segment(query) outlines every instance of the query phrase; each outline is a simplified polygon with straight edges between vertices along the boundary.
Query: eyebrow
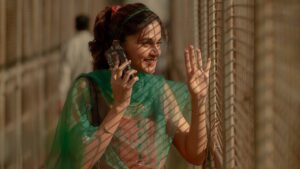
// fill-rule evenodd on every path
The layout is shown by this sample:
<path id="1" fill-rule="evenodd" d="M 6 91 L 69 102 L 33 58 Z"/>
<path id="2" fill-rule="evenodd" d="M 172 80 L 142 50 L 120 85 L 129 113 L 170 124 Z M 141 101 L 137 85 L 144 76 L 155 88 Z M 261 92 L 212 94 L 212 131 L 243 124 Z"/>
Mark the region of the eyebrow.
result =
<path id="1" fill-rule="evenodd" d="M 154 42 L 155 40 L 152 38 L 141 38 L 137 41 L 139 42 L 148 41 Z M 161 38 L 157 41 L 161 41 L 162 38 Z"/>

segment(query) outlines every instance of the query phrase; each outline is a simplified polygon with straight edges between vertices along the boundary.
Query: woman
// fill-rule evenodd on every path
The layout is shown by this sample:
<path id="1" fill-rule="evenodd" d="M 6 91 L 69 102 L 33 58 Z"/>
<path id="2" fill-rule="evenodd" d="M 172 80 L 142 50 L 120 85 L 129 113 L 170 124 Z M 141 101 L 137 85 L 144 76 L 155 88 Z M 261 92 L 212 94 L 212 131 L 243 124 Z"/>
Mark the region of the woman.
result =
<path id="1" fill-rule="evenodd" d="M 205 101 L 207 96 L 210 61 L 206 65 L 202 65 L 200 49 L 196 50 L 191 46 L 186 49 L 184 54 L 188 80 L 187 85 L 180 83 L 169 81 L 158 75 L 153 75 L 161 52 L 160 43 L 165 36 L 161 21 L 157 15 L 140 2 L 120 7 L 116 6 L 106 9 L 97 16 L 94 28 L 94 40 L 89 44 L 93 59 L 94 71 L 88 74 L 81 75 L 72 86 L 67 99 L 59 122 L 49 160 L 47 164 L 48 168 L 99 168 L 103 169 L 116 168 L 120 169 L 131 168 L 156 169 L 164 167 L 170 146 L 173 143 L 183 157 L 189 162 L 196 165 L 201 165 L 206 156 L 207 140 L 205 117 Z M 106 55 L 114 40 L 118 40 L 126 53 L 128 59 L 124 62 L 117 61 L 113 67 L 109 67 Z M 184 116 L 191 117 L 190 125 Z M 196 62 L 195 52 L 199 57 Z"/>

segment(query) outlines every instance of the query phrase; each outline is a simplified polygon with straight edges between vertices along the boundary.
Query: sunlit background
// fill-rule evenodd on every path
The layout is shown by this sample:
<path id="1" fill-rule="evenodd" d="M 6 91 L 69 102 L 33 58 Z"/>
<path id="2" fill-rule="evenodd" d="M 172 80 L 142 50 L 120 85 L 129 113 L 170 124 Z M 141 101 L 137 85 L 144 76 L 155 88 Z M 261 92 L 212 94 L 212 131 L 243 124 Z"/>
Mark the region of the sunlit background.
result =
<path id="1" fill-rule="evenodd" d="M 190 44 L 200 47 L 205 63 L 208 56 L 212 57 L 212 62 L 209 97 L 207 105 L 209 128 L 209 146 L 218 145 L 219 156 L 215 156 L 210 152 L 203 166 L 198 167 L 189 165 L 182 160 L 176 150 L 172 149 L 168 160 L 167 169 L 215 168 L 215 161 L 220 161 L 223 169 L 300 169 L 300 161 L 300 33 L 300 0 L 143 0 L 139 1 L 109 0 L 0 0 L 0 169 L 31 169 L 42 168 L 50 147 L 51 140 L 60 113 L 58 104 L 62 49 L 66 42 L 75 34 L 74 23 L 75 16 L 82 13 L 91 17 L 91 29 L 96 14 L 107 5 L 118 4 L 129 2 L 141 2 L 147 5 L 161 17 L 168 31 L 168 42 L 161 58 L 157 73 L 165 75 L 166 78 L 181 81 L 185 81 L 185 72 L 183 52 L 184 47 Z"/>

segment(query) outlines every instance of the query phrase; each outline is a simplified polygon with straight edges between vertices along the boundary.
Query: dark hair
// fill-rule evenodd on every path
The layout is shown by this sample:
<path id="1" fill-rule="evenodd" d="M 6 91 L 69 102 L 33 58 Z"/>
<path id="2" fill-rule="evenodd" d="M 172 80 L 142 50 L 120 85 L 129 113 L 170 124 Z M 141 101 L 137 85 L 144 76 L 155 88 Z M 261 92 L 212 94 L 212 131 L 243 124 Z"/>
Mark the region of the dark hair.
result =
<path id="1" fill-rule="evenodd" d="M 75 20 L 75 24 L 76 30 L 80 31 L 83 30 L 87 30 L 89 26 L 89 17 L 85 15 L 81 14 L 81 15 L 76 16 Z"/>
<path id="2" fill-rule="evenodd" d="M 157 15 L 149 9 L 142 3 L 135 3 L 129 4 L 121 7 L 116 11 L 110 7 L 107 7 L 96 16 L 94 27 L 94 39 L 89 43 L 90 51 L 92 55 L 93 59 L 93 70 L 102 69 L 108 69 L 109 67 L 106 59 L 104 54 L 107 49 L 112 45 L 112 40 L 116 39 L 120 40 L 121 44 L 125 41 L 126 36 L 133 35 L 139 32 L 149 24 L 154 21 L 158 21 L 162 29 L 162 37 L 165 38 L 166 36 L 161 20 L 158 15 Z"/>

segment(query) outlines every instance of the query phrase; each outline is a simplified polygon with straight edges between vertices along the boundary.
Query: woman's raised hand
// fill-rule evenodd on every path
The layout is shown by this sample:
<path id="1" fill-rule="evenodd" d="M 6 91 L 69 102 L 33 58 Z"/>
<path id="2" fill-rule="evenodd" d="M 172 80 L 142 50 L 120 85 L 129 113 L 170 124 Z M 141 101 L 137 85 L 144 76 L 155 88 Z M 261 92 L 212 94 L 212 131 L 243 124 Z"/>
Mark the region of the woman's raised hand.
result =
<path id="1" fill-rule="evenodd" d="M 138 72 L 137 71 L 133 69 L 127 70 L 129 71 L 124 72 L 124 69 L 129 65 L 131 61 L 127 59 L 127 61 L 121 64 L 117 63 L 112 70 L 111 83 L 114 100 L 113 106 L 119 110 L 122 111 L 126 109 L 130 103 L 131 96 L 132 92 L 132 88 L 135 83 L 138 79 L 138 77 L 133 75 Z M 134 78 L 129 78 L 132 77 Z"/>
<path id="2" fill-rule="evenodd" d="M 195 50 L 193 46 L 191 45 L 185 49 L 185 54 L 184 52 L 186 69 L 188 81 L 188 85 L 191 96 L 198 99 L 205 99 L 208 93 L 209 73 L 210 68 L 211 64 L 211 60 L 209 57 L 205 66 L 204 64 L 203 66 L 201 52 L 199 48 Z M 197 54 L 197 60 L 195 54 Z"/>

